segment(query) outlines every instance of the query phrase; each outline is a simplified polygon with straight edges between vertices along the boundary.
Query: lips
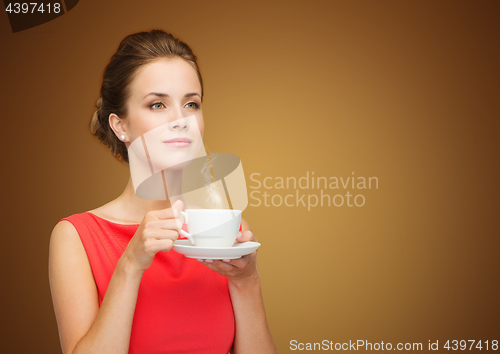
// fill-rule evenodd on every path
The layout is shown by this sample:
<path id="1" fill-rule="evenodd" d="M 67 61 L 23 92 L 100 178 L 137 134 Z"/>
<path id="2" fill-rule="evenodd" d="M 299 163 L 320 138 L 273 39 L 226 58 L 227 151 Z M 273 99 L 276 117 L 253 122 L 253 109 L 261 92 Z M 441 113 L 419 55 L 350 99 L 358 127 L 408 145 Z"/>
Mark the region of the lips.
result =
<path id="1" fill-rule="evenodd" d="M 174 138 L 163 142 L 165 143 L 169 146 L 174 147 L 188 147 L 191 145 L 192 141 L 191 139 L 187 138 Z"/>

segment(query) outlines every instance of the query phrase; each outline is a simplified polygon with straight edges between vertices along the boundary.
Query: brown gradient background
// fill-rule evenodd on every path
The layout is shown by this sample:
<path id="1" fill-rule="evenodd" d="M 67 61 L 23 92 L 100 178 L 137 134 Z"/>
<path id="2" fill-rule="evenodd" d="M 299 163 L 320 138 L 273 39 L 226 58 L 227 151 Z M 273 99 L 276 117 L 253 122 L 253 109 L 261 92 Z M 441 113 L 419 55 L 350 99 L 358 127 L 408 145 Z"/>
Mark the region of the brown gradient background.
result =
<path id="1" fill-rule="evenodd" d="M 85 1 L 63 16 L 35 28 L 12 34 L 4 11 L 0 16 L 1 65 L 2 183 L 2 317 L 0 330 L 3 353 L 60 353 L 47 273 L 50 232 L 60 218 L 95 208 L 117 197 L 126 185 L 129 168 L 115 160 L 89 131 L 88 124 L 98 99 L 103 70 L 124 35 L 160 27 L 187 42 L 198 56 L 206 91 L 204 102 L 205 143 L 210 151 L 236 153 L 242 160 L 248 187 L 256 185 L 248 178 L 253 172 L 265 177 L 305 176 L 307 170 L 318 176 L 378 176 L 379 190 L 364 191 L 365 207 L 317 207 L 309 211 L 303 207 L 248 207 L 244 213 L 261 245 L 259 263 L 268 321 L 280 353 L 291 352 L 289 342 L 368 340 L 374 342 L 423 342 L 452 339 L 500 340 L 499 231 L 499 111 L 500 48 L 499 2 L 493 1 L 226 1 Z M 296 191 L 271 190 L 267 193 L 285 195 Z M 319 195 L 319 189 L 299 192 Z"/>

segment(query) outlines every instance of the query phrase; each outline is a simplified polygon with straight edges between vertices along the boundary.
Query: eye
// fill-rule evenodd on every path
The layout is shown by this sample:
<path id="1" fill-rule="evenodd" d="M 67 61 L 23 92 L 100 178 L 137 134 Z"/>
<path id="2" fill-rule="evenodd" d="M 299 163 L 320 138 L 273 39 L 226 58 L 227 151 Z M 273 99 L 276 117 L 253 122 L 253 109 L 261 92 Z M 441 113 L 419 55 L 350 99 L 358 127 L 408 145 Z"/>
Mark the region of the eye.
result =
<path id="1" fill-rule="evenodd" d="M 150 107 L 150 108 L 157 109 L 161 108 L 162 107 L 156 108 L 154 108 L 155 106 L 160 105 L 164 106 L 162 102 L 157 102 L 153 103 Z"/>
<path id="2" fill-rule="evenodd" d="M 199 109 L 199 105 L 195 102 L 190 102 L 187 104 L 185 105 L 187 106 L 191 105 L 191 107 L 189 108 Z"/>

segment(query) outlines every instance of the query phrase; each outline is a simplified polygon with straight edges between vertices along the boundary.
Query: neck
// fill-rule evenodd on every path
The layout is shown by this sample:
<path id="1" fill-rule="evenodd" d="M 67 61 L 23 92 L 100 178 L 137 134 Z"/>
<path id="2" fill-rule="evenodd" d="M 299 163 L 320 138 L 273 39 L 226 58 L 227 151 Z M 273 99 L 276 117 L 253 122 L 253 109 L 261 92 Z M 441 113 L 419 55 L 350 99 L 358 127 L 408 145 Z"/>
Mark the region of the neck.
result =
<path id="1" fill-rule="evenodd" d="M 128 220 L 132 222 L 139 223 L 143 220 L 144 216 L 150 211 L 168 208 L 179 199 L 183 201 L 185 208 L 186 204 L 181 193 L 182 189 L 182 170 L 180 171 L 170 171 L 165 173 L 166 184 L 171 195 L 175 195 L 165 200 L 148 200 L 140 198 L 136 195 L 132 181 L 130 176 L 127 184 L 123 192 L 115 201 L 123 219 Z"/>

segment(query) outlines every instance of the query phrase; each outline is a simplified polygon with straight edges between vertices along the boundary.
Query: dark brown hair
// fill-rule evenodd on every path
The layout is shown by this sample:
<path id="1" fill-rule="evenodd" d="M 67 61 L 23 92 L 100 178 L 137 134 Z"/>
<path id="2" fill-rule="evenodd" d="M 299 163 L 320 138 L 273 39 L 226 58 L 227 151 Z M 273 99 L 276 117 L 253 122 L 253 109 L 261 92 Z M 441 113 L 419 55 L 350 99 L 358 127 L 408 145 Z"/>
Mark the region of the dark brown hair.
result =
<path id="1" fill-rule="evenodd" d="M 201 86 L 201 99 L 203 99 L 203 84 L 196 57 L 189 46 L 163 30 L 154 29 L 148 32 L 141 32 L 129 35 L 122 40 L 117 50 L 104 70 L 103 79 L 100 91 L 101 95 L 96 104 L 97 109 L 90 122 L 91 133 L 98 137 L 101 142 L 109 147 L 112 154 L 120 160 L 128 164 L 128 153 L 124 142 L 118 139 L 109 124 L 109 114 L 114 113 L 122 119 L 127 117 L 126 103 L 130 95 L 130 85 L 138 69 L 142 66 L 159 59 L 166 59 L 181 58 L 185 60 L 196 70 Z"/>

